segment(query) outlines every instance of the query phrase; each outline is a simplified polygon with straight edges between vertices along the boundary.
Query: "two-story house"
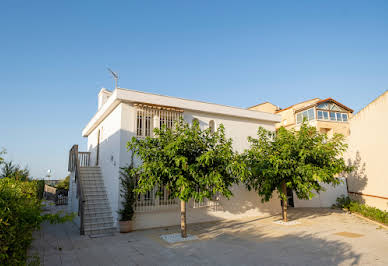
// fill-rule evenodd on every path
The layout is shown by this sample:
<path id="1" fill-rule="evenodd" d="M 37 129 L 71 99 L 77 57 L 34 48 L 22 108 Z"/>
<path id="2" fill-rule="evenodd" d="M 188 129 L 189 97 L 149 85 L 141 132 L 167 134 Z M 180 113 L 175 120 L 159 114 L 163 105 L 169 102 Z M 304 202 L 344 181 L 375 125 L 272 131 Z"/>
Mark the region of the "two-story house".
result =
<path id="1" fill-rule="evenodd" d="M 202 129 L 210 128 L 215 130 L 222 124 L 225 128 L 225 133 L 228 138 L 232 138 L 234 151 L 242 152 L 249 147 L 248 136 L 256 136 L 258 127 L 261 126 L 274 132 L 276 123 L 280 122 L 280 115 L 209 103 L 118 88 L 113 91 L 101 90 L 98 96 L 98 110 L 84 128 L 81 135 L 87 139 L 87 152 L 78 152 L 78 146 L 74 145 L 69 154 L 69 169 L 71 173 L 69 207 L 72 212 L 78 212 L 80 216 L 76 220 L 80 226 L 81 232 L 89 235 L 107 233 L 115 230 L 118 219 L 118 211 L 121 207 L 120 188 L 120 168 L 128 165 L 131 160 L 131 153 L 127 151 L 126 144 L 132 137 L 143 138 L 153 135 L 153 129 L 165 125 L 171 129 L 175 120 L 181 117 L 190 124 L 194 120 L 198 121 Z M 202 202 L 188 202 L 187 222 L 192 223 L 210 221 L 222 219 L 233 219 L 251 216 L 263 216 L 281 212 L 280 199 L 275 195 L 268 203 L 262 203 L 256 192 L 247 190 L 244 185 L 235 185 L 232 189 L 234 196 L 229 200 L 223 197 L 215 199 L 207 199 Z M 176 225 L 180 222 L 179 200 L 168 198 L 168 191 L 162 191 L 162 196 L 155 190 L 142 195 L 138 195 L 135 205 L 135 213 L 133 224 L 135 230 L 140 229 Z"/>

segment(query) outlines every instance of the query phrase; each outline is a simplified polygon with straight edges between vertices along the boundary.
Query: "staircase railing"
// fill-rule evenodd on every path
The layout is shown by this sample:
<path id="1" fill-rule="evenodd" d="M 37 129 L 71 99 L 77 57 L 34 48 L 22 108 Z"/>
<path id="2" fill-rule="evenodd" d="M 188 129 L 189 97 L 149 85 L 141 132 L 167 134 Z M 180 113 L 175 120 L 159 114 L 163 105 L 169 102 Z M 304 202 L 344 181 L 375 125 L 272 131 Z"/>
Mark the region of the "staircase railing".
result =
<path id="1" fill-rule="evenodd" d="M 84 196 L 83 189 L 80 182 L 80 167 L 86 167 L 90 165 L 90 152 L 79 152 L 78 149 L 78 145 L 73 145 L 69 152 L 69 154 L 68 171 L 73 173 L 74 171 L 75 179 L 75 180 L 77 184 L 77 195 L 79 206 L 78 210 L 78 214 L 80 217 L 80 234 L 83 235 L 84 233 L 84 209 L 85 201 Z"/>

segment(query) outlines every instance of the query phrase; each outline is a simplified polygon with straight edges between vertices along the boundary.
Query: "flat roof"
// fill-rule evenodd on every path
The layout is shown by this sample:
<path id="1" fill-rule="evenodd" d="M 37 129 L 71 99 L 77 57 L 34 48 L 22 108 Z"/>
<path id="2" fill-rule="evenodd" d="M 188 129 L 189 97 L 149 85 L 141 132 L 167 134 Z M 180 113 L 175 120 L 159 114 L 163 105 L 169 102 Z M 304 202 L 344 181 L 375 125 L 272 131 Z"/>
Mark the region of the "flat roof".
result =
<path id="1" fill-rule="evenodd" d="M 281 121 L 281 116 L 274 114 L 258 111 L 253 111 L 242 108 L 223 105 L 194 100 L 185 99 L 181 98 L 143 92 L 129 89 L 117 88 L 112 93 L 105 104 L 97 112 L 88 123 L 82 132 L 82 136 L 86 137 L 101 123 L 120 102 L 141 103 L 179 108 L 184 110 L 188 110 L 225 115 L 230 116 L 271 122 L 276 123 Z"/>

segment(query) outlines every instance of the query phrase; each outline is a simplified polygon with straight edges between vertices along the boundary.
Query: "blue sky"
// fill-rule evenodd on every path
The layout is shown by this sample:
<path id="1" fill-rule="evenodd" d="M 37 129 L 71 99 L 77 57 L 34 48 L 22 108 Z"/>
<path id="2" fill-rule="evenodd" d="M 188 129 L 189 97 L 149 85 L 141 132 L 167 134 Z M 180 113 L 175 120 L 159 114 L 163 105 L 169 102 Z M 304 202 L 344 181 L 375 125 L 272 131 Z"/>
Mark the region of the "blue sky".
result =
<path id="1" fill-rule="evenodd" d="M 95 113 L 97 106 L 97 94 L 101 87 L 112 88 L 113 82 L 105 67 L 109 67 L 120 73 L 120 87 L 241 107 L 246 107 L 265 101 L 286 107 L 297 102 L 316 97 L 331 97 L 358 111 L 388 88 L 388 1 L 160 1 L 15 1 L 0 1 L 0 146 L 8 150 L 7 158 L 28 166 L 33 176 L 40 177 L 46 174 L 47 169 L 52 169 L 54 177 L 63 178 L 66 174 L 68 151 L 75 142 L 85 149 L 85 141 L 81 136 L 81 130 Z"/>

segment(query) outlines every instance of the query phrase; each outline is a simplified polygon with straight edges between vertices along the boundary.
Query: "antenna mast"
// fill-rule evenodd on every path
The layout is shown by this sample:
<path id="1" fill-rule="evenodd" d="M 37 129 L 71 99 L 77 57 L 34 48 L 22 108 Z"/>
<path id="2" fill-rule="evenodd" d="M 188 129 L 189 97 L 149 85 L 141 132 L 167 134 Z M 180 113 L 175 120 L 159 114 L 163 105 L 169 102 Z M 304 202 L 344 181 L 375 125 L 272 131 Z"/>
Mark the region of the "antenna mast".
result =
<path id="1" fill-rule="evenodd" d="M 113 72 L 110 68 L 107 68 L 108 70 L 112 75 L 115 81 L 115 89 L 117 89 L 118 85 L 118 79 L 119 77 L 117 72 Z"/>

